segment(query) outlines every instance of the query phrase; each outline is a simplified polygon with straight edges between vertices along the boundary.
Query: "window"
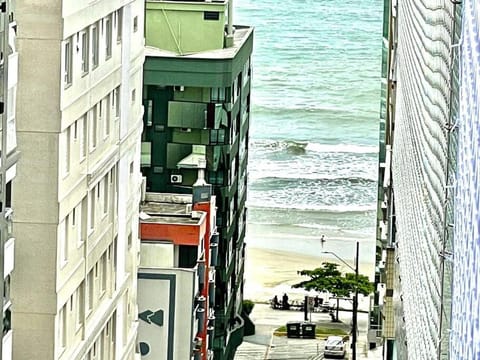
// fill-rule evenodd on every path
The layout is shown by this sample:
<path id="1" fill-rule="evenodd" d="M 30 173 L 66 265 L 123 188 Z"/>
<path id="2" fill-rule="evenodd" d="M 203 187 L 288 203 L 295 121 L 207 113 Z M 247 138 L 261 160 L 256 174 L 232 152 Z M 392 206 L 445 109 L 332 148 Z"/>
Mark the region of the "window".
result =
<path id="1" fill-rule="evenodd" d="M 102 110 L 103 112 L 103 135 L 104 139 L 108 137 L 110 132 L 110 96 L 108 96 L 104 98 L 103 102 L 105 103 Z"/>
<path id="2" fill-rule="evenodd" d="M 80 161 L 84 160 L 86 156 L 86 131 L 87 131 L 86 127 L 87 116 L 85 115 L 79 119 L 80 125 Z"/>
<path id="3" fill-rule="evenodd" d="M 211 101 L 214 102 L 224 102 L 226 98 L 225 93 L 225 88 L 221 87 L 223 88 L 211 88 Z"/>
<path id="4" fill-rule="evenodd" d="M 78 121 L 75 121 L 73 125 L 73 139 L 75 142 L 78 138 Z"/>
<path id="5" fill-rule="evenodd" d="M 66 334 L 67 330 L 67 318 L 66 303 L 60 310 L 58 316 L 58 338 L 60 341 L 60 345 L 62 349 L 66 347 L 67 343 L 67 338 Z"/>
<path id="6" fill-rule="evenodd" d="M 219 12 L 205 11 L 204 12 L 204 20 L 219 20 Z"/>
<path id="7" fill-rule="evenodd" d="M 116 38 L 117 36 L 117 42 L 121 42 L 122 36 L 123 17 L 123 8 L 121 8 L 117 10 L 116 15 L 116 19 L 117 33 Z"/>
<path id="8" fill-rule="evenodd" d="M 105 52 L 106 60 L 110 58 L 112 54 L 112 14 L 110 14 L 104 19 L 105 31 Z"/>
<path id="9" fill-rule="evenodd" d="M 72 83 L 72 66 L 73 48 L 72 39 L 71 37 L 66 40 L 65 39 L 64 48 L 64 86 L 67 87 L 71 85 Z"/>
<path id="10" fill-rule="evenodd" d="M 82 74 L 84 74 L 88 73 L 89 69 L 89 35 L 88 30 L 80 31 L 81 47 L 82 51 L 81 56 L 81 64 Z"/>
<path id="11" fill-rule="evenodd" d="M 97 144 L 97 121 L 98 117 L 97 112 L 97 105 L 93 106 L 93 107 L 90 112 L 90 128 L 89 126 L 90 134 L 90 151 L 92 151 L 96 148 Z"/>
<path id="12" fill-rule="evenodd" d="M 90 230 L 93 230 L 95 226 L 95 188 L 93 188 L 90 193 Z"/>
<path id="13" fill-rule="evenodd" d="M 67 176 L 70 170 L 70 162 L 71 142 L 71 127 L 69 126 L 62 135 L 64 144 L 63 145 L 63 157 L 64 155 L 63 164 L 63 176 Z"/>
<path id="14" fill-rule="evenodd" d="M 94 284 L 93 269 L 88 273 L 87 278 L 88 295 L 87 310 L 90 311 L 93 309 L 94 289 Z"/>
<path id="15" fill-rule="evenodd" d="M 112 247 L 113 265 L 112 273 L 114 274 L 113 277 L 113 288 L 116 289 L 116 276 L 115 276 L 117 268 L 117 252 L 118 244 L 117 246 L 118 240 L 117 236 L 116 235 L 113 241 Z"/>
<path id="16" fill-rule="evenodd" d="M 147 119 L 146 126 L 152 126 L 153 122 L 153 100 L 149 99 L 147 101 Z"/>
<path id="17" fill-rule="evenodd" d="M 104 108 L 103 99 L 97 104 L 98 108 L 97 113 L 98 118 L 98 122 L 97 125 L 99 129 L 102 133 L 102 139 L 104 139 L 104 124 L 103 126 L 104 120 Z"/>
<path id="18" fill-rule="evenodd" d="M 67 262 L 68 258 L 68 220 L 69 220 L 68 216 L 67 216 L 64 221 L 61 222 L 58 226 L 58 234 L 59 248 L 60 256 L 61 268 L 63 268 Z"/>
<path id="19" fill-rule="evenodd" d="M 132 239 L 133 237 L 131 231 L 128 236 L 127 245 L 128 245 L 128 249 L 130 249 L 132 245 Z"/>
<path id="20" fill-rule="evenodd" d="M 108 174 L 107 174 L 104 179 L 103 184 L 104 191 L 103 206 L 103 210 L 104 214 L 106 214 L 108 213 L 109 191 L 109 187 Z"/>
<path id="21" fill-rule="evenodd" d="M 100 260 L 101 262 L 101 289 L 102 293 L 106 291 L 107 285 L 107 266 L 106 253 L 104 253 L 101 258 Z"/>
<path id="22" fill-rule="evenodd" d="M 96 23 L 91 26 L 91 31 L 92 51 L 92 67 L 95 68 L 98 66 L 99 62 L 99 30 L 98 23 Z"/>
<path id="23" fill-rule="evenodd" d="M 85 240 L 88 226 L 87 223 L 88 219 L 87 214 L 88 216 L 88 195 L 82 199 L 82 200 L 78 207 L 78 209 L 77 214 L 78 212 L 79 225 L 77 228 L 78 235 L 77 240 L 77 247 L 78 247 L 82 246 Z"/>
<path id="24" fill-rule="evenodd" d="M 138 16 L 135 16 L 133 20 L 133 32 L 137 32 L 138 30 Z"/>
<path id="25" fill-rule="evenodd" d="M 69 249 L 68 245 L 70 233 L 70 219 L 71 215 L 69 214 L 67 214 L 64 224 L 64 230 L 65 248 L 65 261 L 67 261 L 68 257 L 68 253 Z"/>
<path id="26" fill-rule="evenodd" d="M 132 104 L 134 104 L 136 100 L 136 89 L 133 89 L 131 94 L 131 98 Z"/>
<path id="27" fill-rule="evenodd" d="M 84 301 L 84 282 L 82 282 L 76 291 L 76 302 L 77 306 L 76 317 L 76 328 L 77 330 L 83 325 L 84 319 L 85 304 Z"/>
<path id="28" fill-rule="evenodd" d="M 115 116 L 117 119 L 120 115 L 120 86 L 118 86 L 114 91 L 114 100 L 112 106 L 116 107 L 115 108 Z"/>
<path id="29" fill-rule="evenodd" d="M 208 175 L 209 183 L 211 183 L 213 185 L 224 185 L 224 175 L 223 171 L 220 171 L 216 172 L 209 172 L 209 177 Z"/>
<path id="30" fill-rule="evenodd" d="M 214 145 L 217 144 L 224 144 L 225 142 L 225 130 L 223 129 L 219 129 L 217 130 L 210 130 L 210 144 Z"/>

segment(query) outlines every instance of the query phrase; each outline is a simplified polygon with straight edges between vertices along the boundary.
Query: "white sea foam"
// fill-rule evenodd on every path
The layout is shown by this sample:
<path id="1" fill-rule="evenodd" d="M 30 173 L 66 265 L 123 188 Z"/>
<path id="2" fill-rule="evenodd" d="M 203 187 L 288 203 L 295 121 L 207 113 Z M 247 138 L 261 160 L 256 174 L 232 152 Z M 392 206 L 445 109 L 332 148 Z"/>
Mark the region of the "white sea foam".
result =
<path id="1" fill-rule="evenodd" d="M 264 201 L 247 200 L 247 207 L 267 208 L 271 208 L 272 210 L 279 209 L 299 210 L 304 211 L 311 211 L 334 212 L 338 213 L 347 212 L 364 212 L 373 211 L 377 208 L 376 204 L 368 204 L 356 205 L 352 204 L 344 205 L 318 205 L 286 204 L 276 204 L 273 206 L 266 206 Z"/>
<path id="2" fill-rule="evenodd" d="M 281 141 L 257 139 L 250 144 L 255 148 L 259 147 L 264 148 L 268 148 L 274 150 L 284 150 L 294 146 L 303 148 L 307 151 L 310 151 L 318 153 L 342 153 L 365 154 L 373 154 L 378 153 L 378 146 L 374 146 L 355 144 L 347 144 L 343 143 L 333 144 L 325 144 L 310 142 L 303 140 L 285 140 Z"/>
<path id="3" fill-rule="evenodd" d="M 280 174 L 276 169 L 268 171 L 255 171 L 249 172 L 249 180 L 254 181 L 262 179 L 297 179 L 320 180 L 342 180 L 356 182 L 362 181 L 369 182 L 377 180 L 377 172 L 372 172 L 348 177 L 348 174 L 342 175 L 341 173 L 333 174 L 320 173 L 296 172 L 284 172 Z"/>
<path id="4" fill-rule="evenodd" d="M 378 146 L 367 146 L 351 144 L 332 144 L 334 145 L 326 144 L 308 143 L 306 147 L 306 151 L 312 151 L 324 153 L 356 153 L 361 154 L 366 153 L 364 154 L 371 153 L 378 153 Z"/>

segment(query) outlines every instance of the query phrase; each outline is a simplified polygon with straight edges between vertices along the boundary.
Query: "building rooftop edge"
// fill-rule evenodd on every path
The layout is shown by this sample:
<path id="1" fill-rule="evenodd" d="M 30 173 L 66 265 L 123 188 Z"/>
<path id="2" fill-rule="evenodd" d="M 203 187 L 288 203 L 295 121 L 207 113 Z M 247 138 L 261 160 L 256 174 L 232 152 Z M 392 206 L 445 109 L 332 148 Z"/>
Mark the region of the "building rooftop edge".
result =
<path id="1" fill-rule="evenodd" d="M 146 57 L 171 58 L 201 59 L 230 59 L 235 57 L 238 52 L 242 47 L 253 32 L 254 31 L 254 27 L 242 25 L 234 25 L 235 30 L 233 34 L 234 38 L 233 46 L 220 49 L 210 50 L 200 52 L 181 55 L 170 51 L 164 50 L 151 46 L 145 46 L 145 53 Z"/>

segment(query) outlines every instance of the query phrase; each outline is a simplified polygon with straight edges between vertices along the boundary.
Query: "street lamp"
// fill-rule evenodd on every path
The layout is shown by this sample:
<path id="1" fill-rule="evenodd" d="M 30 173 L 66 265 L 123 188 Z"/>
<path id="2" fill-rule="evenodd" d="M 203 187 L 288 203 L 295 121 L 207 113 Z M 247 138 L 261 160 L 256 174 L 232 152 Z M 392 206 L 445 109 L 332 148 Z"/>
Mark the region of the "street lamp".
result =
<path id="1" fill-rule="evenodd" d="M 353 298 L 352 323 L 352 360 L 356 360 L 356 353 L 357 331 L 357 323 L 358 301 L 358 284 L 359 262 L 359 243 L 357 240 L 356 247 L 355 268 L 354 268 L 336 254 L 334 252 L 326 251 L 322 251 L 322 253 L 326 253 L 330 254 L 334 256 L 345 265 L 351 269 L 355 272 L 355 294 Z"/>

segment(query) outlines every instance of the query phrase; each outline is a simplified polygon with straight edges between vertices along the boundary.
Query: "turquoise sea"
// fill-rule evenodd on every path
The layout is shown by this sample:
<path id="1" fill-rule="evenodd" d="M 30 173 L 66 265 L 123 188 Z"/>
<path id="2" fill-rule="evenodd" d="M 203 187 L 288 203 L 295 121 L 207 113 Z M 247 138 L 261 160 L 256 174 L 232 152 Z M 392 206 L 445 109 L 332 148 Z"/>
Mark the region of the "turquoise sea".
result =
<path id="1" fill-rule="evenodd" d="M 273 249 L 312 255 L 321 253 L 320 240 L 322 233 L 327 240 L 324 248 L 333 249 L 346 259 L 354 259 L 354 241 L 361 240 L 360 262 L 374 262 L 376 190 L 378 151 L 378 124 L 380 101 L 381 39 L 383 0 L 292 0 L 288 1 L 268 0 L 235 0 L 234 23 L 255 26 L 253 65 L 252 106 L 250 140 L 247 246 Z"/>

